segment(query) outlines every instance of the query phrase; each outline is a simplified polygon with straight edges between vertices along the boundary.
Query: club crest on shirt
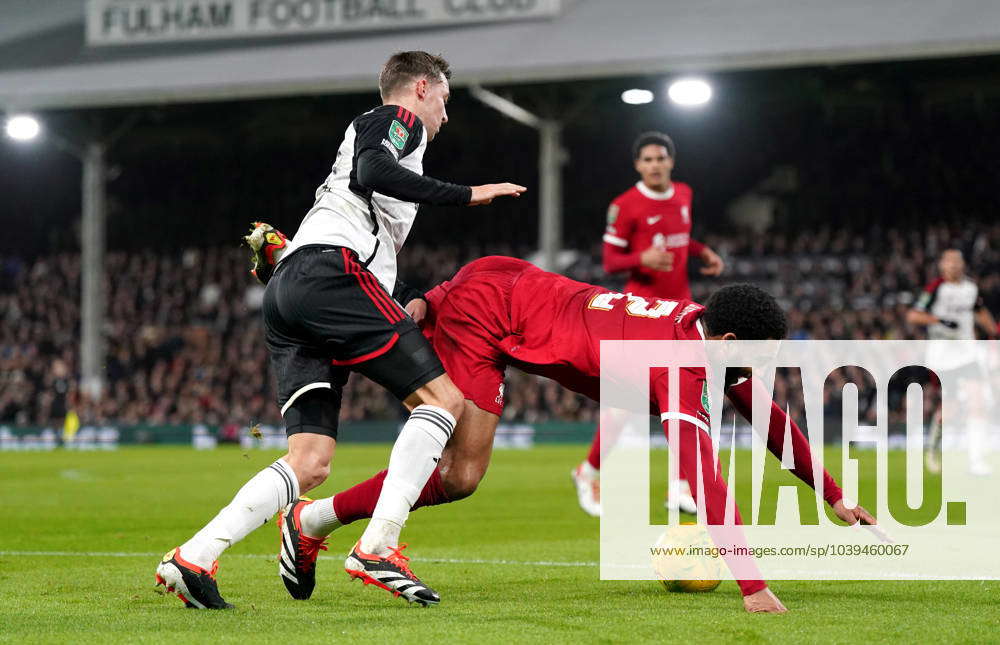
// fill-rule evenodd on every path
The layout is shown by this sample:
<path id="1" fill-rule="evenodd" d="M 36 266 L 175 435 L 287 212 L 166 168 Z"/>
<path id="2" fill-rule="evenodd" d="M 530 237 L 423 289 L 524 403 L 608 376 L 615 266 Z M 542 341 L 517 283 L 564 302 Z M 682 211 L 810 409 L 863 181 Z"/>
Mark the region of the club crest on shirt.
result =
<path id="1" fill-rule="evenodd" d="M 685 224 L 690 224 L 690 211 L 688 205 L 683 205 L 681 208 L 681 213 L 682 219 Z"/>
<path id="2" fill-rule="evenodd" d="M 701 399 L 702 405 L 706 419 L 709 418 L 710 412 L 710 401 L 708 389 L 706 380 L 703 384 Z"/>
<path id="3" fill-rule="evenodd" d="M 391 142 L 397 149 L 401 150 L 405 147 L 409 134 L 407 130 L 399 121 L 393 120 L 389 129 L 388 135 Z"/>
<path id="4" fill-rule="evenodd" d="M 613 203 L 608 207 L 607 214 L 607 223 L 610 225 L 614 224 L 617 219 L 619 212 L 619 206 Z"/>

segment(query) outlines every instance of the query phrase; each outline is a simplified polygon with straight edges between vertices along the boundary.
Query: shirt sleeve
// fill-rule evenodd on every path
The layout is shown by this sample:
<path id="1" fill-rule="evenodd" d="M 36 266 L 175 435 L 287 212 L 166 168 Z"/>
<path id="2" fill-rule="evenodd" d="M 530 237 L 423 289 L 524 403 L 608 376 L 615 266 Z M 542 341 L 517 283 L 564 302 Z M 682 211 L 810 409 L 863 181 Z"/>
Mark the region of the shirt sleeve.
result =
<path id="1" fill-rule="evenodd" d="M 813 488 L 816 488 L 813 477 L 813 459 L 809 442 L 797 425 L 775 402 L 771 400 L 771 407 L 767 441 L 768 450 L 781 460 L 787 423 L 791 439 L 791 447 L 794 459 L 793 474 Z M 726 395 L 740 414 L 748 421 L 752 420 L 752 399 L 754 388 L 762 387 L 753 379 L 747 379 L 728 388 Z M 831 506 L 844 497 L 842 491 L 825 467 L 822 471 L 824 500 Z"/>
<path id="2" fill-rule="evenodd" d="M 661 422 L 676 419 L 689 422 L 707 432 L 710 428 L 710 418 L 708 408 L 708 399 L 704 368 L 684 368 L 679 370 L 680 388 L 678 394 L 678 406 L 672 407 L 670 397 L 669 369 L 654 370 L 653 392 Z"/>
<path id="3" fill-rule="evenodd" d="M 404 201 L 421 204 L 438 205 L 467 205 L 471 200 L 471 187 L 443 182 L 436 179 L 418 174 L 402 166 L 386 152 L 368 149 L 359 155 L 357 165 L 357 176 L 360 184 L 376 192 Z"/>
<path id="4" fill-rule="evenodd" d="M 734 525 L 725 525 L 728 492 L 726 482 L 714 451 L 707 421 L 707 398 L 698 392 L 704 393 L 704 370 L 682 369 L 680 373 L 679 410 L 670 411 L 667 370 L 654 381 L 654 391 L 658 407 L 661 411 L 661 422 L 671 451 L 677 455 L 681 477 L 690 484 L 692 493 L 704 507 L 708 531 L 717 545 L 725 545 L 741 548 L 738 552 L 745 555 L 736 556 L 735 551 L 723 556 L 734 575 L 743 595 L 748 595 L 764 589 L 767 585 L 753 558 L 747 554 L 749 550 L 744 533 L 740 527 L 743 523 L 738 507 L 734 508 Z M 670 432 L 674 426 L 676 433 Z"/>
<path id="5" fill-rule="evenodd" d="M 943 280 L 938 278 L 927 285 L 921 293 L 914 306 L 914 309 L 924 312 L 930 312 L 936 298 L 937 291 Z"/>
<path id="6" fill-rule="evenodd" d="M 700 256 L 705 248 L 704 244 L 692 238 L 689 241 L 689 256 Z"/>
<path id="7" fill-rule="evenodd" d="M 400 107 L 393 111 L 393 106 L 384 106 L 360 117 L 355 122 L 355 168 L 357 183 L 366 189 L 408 202 L 436 205 L 466 205 L 471 199 L 471 187 L 444 182 L 418 174 L 400 165 L 399 160 L 414 152 L 420 146 L 424 133 L 423 125 L 416 116 Z"/>
<path id="8" fill-rule="evenodd" d="M 631 241 L 635 228 L 635 222 L 626 209 L 623 213 L 619 204 L 616 200 L 608 207 L 607 224 L 603 238 L 603 265 L 606 273 L 615 273 L 632 269 L 640 266 L 640 260 L 641 250 L 632 249 Z"/>

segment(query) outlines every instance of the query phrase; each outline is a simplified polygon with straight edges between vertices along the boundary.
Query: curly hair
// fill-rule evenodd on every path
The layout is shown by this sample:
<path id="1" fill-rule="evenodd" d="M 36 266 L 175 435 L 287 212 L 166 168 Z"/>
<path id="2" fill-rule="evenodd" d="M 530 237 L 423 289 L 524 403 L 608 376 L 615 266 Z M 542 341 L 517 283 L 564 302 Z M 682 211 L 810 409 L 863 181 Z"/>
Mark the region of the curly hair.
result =
<path id="1" fill-rule="evenodd" d="M 729 285 L 719 289 L 710 296 L 705 306 L 706 310 L 702 318 L 706 326 L 706 330 L 710 336 L 717 336 L 732 332 L 740 340 L 781 340 L 787 335 L 787 322 L 785 314 L 772 295 L 751 284 L 742 283 Z"/>

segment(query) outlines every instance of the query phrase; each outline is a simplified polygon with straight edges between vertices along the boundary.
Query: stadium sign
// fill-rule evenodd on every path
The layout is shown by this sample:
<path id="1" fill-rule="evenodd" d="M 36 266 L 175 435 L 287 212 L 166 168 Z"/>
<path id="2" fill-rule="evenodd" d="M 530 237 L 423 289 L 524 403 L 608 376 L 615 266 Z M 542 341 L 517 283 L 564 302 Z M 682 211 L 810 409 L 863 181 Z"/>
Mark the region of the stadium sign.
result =
<path id="1" fill-rule="evenodd" d="M 372 31 L 520 20 L 555 16 L 561 11 L 562 0 L 87 0 L 87 43 L 93 46 L 142 44 L 156 42 L 267 37 L 360 31 Z"/>

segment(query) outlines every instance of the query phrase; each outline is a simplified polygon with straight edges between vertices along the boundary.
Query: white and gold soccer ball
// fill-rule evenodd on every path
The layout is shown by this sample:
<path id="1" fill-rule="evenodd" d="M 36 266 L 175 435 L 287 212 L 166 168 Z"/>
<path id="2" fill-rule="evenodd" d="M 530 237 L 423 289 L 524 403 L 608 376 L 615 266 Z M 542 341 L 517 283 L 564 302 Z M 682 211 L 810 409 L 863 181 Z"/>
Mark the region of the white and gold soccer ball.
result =
<path id="1" fill-rule="evenodd" d="M 685 523 L 679 526 L 670 527 L 661 535 L 652 551 L 652 565 L 657 577 L 666 590 L 674 592 L 710 592 L 718 587 L 724 572 L 725 564 L 704 526 L 691 523 Z"/>

